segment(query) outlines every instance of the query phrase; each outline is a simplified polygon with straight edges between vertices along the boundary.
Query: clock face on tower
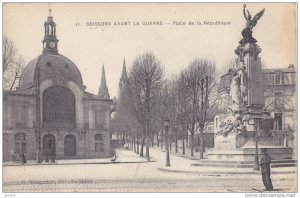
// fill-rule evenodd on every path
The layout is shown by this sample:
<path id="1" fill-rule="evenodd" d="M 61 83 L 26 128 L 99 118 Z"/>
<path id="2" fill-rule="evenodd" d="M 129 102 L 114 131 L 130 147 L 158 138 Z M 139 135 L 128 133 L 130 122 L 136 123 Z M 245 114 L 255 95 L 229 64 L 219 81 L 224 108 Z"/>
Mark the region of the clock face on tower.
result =
<path id="1" fill-rule="evenodd" d="M 53 48 L 55 47 L 55 43 L 53 41 L 49 43 L 50 47 Z"/>

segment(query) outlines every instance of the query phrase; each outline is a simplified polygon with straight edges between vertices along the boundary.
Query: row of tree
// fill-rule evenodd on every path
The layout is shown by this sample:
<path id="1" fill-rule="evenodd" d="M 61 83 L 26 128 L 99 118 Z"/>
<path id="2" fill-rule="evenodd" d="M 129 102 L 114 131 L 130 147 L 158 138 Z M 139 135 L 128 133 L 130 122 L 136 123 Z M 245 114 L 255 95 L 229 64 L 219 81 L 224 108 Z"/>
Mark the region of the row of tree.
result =
<path id="1" fill-rule="evenodd" d="M 194 156 L 194 146 L 193 141 L 194 135 L 198 130 L 200 134 L 200 158 L 203 158 L 204 145 L 203 132 L 207 121 L 212 119 L 216 111 L 215 102 L 217 99 L 217 85 L 216 80 L 217 76 L 215 63 L 209 60 L 196 58 L 183 70 L 177 75 L 167 79 L 164 72 L 164 68 L 162 64 L 153 53 L 146 52 L 136 58 L 129 71 L 129 76 L 122 79 L 122 83 L 120 83 L 120 88 L 119 97 L 117 101 L 117 112 L 113 122 L 113 129 L 121 134 L 124 143 L 131 143 L 134 150 L 142 156 L 144 156 L 144 147 L 146 147 L 146 157 L 150 161 L 149 146 L 153 146 L 154 138 L 156 135 L 158 145 L 162 146 L 164 134 L 163 133 L 163 121 L 166 117 L 170 122 L 170 127 L 172 134 L 172 138 L 175 144 L 175 151 L 178 152 L 178 140 L 180 139 L 182 143 L 183 155 L 185 152 L 186 142 L 190 133 L 191 143 L 190 142 L 191 152 L 191 156 Z"/>

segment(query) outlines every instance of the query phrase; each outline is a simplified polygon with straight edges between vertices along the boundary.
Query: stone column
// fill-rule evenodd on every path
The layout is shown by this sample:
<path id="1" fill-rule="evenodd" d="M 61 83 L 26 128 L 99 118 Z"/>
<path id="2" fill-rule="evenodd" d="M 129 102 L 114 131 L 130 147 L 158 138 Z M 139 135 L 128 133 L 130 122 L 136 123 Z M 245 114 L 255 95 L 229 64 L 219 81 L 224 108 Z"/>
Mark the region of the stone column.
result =
<path id="1" fill-rule="evenodd" d="M 241 67 L 245 67 L 245 76 L 247 95 L 247 100 L 246 104 L 250 111 L 256 111 L 261 112 L 264 105 L 264 94 L 263 86 L 262 73 L 261 58 L 257 56 L 261 51 L 261 49 L 257 44 L 253 43 L 245 43 L 247 44 L 239 45 L 238 47 L 235 51 L 235 52 L 239 57 L 239 66 Z"/>

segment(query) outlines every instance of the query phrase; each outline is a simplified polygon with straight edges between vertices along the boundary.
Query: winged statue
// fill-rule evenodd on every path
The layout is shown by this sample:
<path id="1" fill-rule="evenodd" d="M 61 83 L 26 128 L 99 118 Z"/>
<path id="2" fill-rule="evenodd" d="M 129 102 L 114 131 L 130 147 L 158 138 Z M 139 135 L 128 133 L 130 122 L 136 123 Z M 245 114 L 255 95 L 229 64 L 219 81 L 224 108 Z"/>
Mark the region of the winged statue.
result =
<path id="1" fill-rule="evenodd" d="M 246 12 L 246 6 L 244 3 L 243 8 L 243 13 L 244 17 L 246 20 L 246 26 L 243 30 L 242 32 L 243 40 L 240 41 L 243 43 L 250 42 L 254 42 L 255 44 L 256 40 L 252 37 L 252 32 L 253 26 L 254 28 L 257 23 L 257 22 L 263 15 L 265 11 L 265 8 L 263 9 L 259 12 L 252 18 L 251 14 L 250 13 L 248 9 Z"/>

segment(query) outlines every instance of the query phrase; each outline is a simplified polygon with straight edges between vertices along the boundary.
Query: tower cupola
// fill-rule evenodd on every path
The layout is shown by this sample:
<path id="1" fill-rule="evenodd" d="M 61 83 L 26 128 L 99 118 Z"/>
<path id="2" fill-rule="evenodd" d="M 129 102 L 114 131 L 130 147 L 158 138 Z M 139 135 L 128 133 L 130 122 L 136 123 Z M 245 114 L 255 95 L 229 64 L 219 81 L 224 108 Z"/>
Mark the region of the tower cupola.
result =
<path id="1" fill-rule="evenodd" d="M 53 18 L 51 15 L 51 7 L 49 10 L 49 17 L 48 15 L 47 20 L 44 24 L 44 38 L 42 42 L 43 42 L 43 53 L 45 53 L 58 54 L 58 50 L 57 45 L 59 40 L 57 39 L 56 34 L 56 24 L 53 20 Z"/>

